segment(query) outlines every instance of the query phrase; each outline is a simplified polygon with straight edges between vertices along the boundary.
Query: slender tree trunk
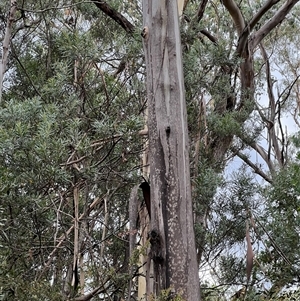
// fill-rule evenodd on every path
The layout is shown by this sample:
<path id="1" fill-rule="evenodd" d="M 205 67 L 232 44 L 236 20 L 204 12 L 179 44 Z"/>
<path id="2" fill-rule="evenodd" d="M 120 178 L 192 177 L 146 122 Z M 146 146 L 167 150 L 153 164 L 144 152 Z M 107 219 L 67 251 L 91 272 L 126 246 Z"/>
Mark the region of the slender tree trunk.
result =
<path id="1" fill-rule="evenodd" d="M 154 286 L 153 290 L 156 295 L 163 289 L 170 288 L 172 293 L 181 295 L 185 300 L 200 300 L 200 293 L 193 223 L 189 162 L 187 123 L 182 61 L 179 21 L 176 1 L 170 0 L 150 1 L 144 0 L 143 4 L 144 26 L 143 33 L 147 73 L 148 118 L 150 162 L 151 210 L 151 230 L 149 235 L 151 246 L 151 255 L 154 265 Z"/>
<path id="2" fill-rule="evenodd" d="M 0 102 L 1 104 L 3 85 L 4 75 L 5 73 L 8 60 L 9 47 L 11 36 L 12 28 L 15 18 L 15 16 L 17 8 L 17 1 L 15 0 L 11 0 L 10 3 L 10 11 L 8 15 L 5 33 L 4 37 L 3 42 L 2 56 L 0 62 Z"/>

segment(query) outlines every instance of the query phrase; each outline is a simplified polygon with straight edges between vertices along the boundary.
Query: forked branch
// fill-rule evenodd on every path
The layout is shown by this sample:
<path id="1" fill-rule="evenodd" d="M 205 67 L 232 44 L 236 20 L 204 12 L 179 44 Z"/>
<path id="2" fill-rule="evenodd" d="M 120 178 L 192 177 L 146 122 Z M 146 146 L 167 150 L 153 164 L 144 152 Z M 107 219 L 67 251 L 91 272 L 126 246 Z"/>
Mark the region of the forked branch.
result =
<path id="1" fill-rule="evenodd" d="M 299 0 L 288 0 L 267 23 L 262 26 L 252 37 L 252 49 L 259 45 L 259 44 L 265 36 L 271 32 L 275 27 L 283 21 L 286 16 Z"/>

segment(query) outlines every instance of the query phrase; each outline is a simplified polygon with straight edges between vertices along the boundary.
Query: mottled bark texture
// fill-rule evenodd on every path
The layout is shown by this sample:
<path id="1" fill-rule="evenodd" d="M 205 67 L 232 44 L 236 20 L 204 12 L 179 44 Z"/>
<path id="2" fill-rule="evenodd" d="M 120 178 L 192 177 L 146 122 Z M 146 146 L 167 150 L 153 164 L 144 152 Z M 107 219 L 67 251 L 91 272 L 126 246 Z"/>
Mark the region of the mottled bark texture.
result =
<path id="1" fill-rule="evenodd" d="M 9 48 L 12 31 L 12 29 L 15 19 L 15 17 L 17 9 L 17 1 L 15 0 L 11 0 L 10 3 L 10 10 L 7 18 L 7 22 L 5 30 L 4 38 L 2 42 L 3 47 L 2 48 L 2 57 L 0 57 L 0 102 L 1 104 L 3 87 L 4 75 L 6 71 L 6 68 L 8 61 Z"/>
<path id="2" fill-rule="evenodd" d="M 144 29 L 142 34 L 144 42 L 147 76 L 148 118 L 150 157 L 151 214 L 151 224 L 150 241 L 152 249 L 151 253 L 154 265 L 155 281 L 153 292 L 158 295 L 161 289 L 170 288 L 173 293 L 182 295 L 185 300 L 200 300 L 200 293 L 193 223 L 189 162 L 187 123 L 182 61 L 179 21 L 176 1 L 170 0 L 163 0 L 157 1 L 143 0 Z"/>

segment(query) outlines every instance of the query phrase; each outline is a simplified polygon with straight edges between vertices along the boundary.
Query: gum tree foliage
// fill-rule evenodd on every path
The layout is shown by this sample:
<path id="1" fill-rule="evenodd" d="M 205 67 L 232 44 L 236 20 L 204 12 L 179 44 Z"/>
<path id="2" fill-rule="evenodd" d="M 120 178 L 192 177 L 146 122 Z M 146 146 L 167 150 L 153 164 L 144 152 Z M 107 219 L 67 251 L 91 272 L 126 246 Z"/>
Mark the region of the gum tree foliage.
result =
<path id="1" fill-rule="evenodd" d="M 141 156 L 145 139 L 138 134 L 143 127 L 143 114 L 146 106 L 144 54 L 142 44 L 142 7 L 140 1 L 26 1 L 19 1 L 10 39 L 9 52 L 0 108 L 0 300 L 7 300 L 52 300 L 117 300 L 128 298 L 128 280 L 137 275 L 137 270 L 129 268 L 134 258 L 129 259 L 128 202 L 131 188 L 141 182 Z M 217 300 L 242 297 L 246 293 L 249 300 L 260 300 L 264 297 L 272 298 L 289 285 L 299 283 L 299 216 L 299 161 L 297 136 L 291 143 L 290 125 L 298 127 L 299 95 L 299 60 L 297 51 L 299 36 L 299 6 L 296 0 L 247 2 L 187 1 L 180 22 L 190 149 L 190 161 L 197 255 L 200 272 L 203 300 Z M 245 233 L 248 226 L 255 258 L 250 279 L 247 279 Z M 0 5 L 1 41 L 5 37 L 10 1 L 2 1 Z"/>
<path id="2" fill-rule="evenodd" d="M 1 160 L 1 295 L 3 300 L 25 300 L 27 295 L 37 299 L 60 300 L 82 295 L 81 289 L 89 293 L 95 289 L 96 299 L 124 296 L 128 278 L 128 235 L 126 226 L 128 215 L 127 199 L 130 186 L 138 181 L 140 163 L 139 156 L 142 146 L 137 134 L 144 123 L 140 114 L 144 105 L 143 92 L 140 41 L 134 36 L 128 37 L 125 32 L 119 30 L 119 26 L 101 14 L 95 5 L 87 4 L 64 3 L 57 1 L 39 3 L 28 1 L 20 4 L 12 38 L 9 65 L 5 79 L 1 112 L 0 140 Z M 117 73 L 122 60 L 126 61 L 126 71 Z M 8 7 L 2 6 L 3 21 Z"/>

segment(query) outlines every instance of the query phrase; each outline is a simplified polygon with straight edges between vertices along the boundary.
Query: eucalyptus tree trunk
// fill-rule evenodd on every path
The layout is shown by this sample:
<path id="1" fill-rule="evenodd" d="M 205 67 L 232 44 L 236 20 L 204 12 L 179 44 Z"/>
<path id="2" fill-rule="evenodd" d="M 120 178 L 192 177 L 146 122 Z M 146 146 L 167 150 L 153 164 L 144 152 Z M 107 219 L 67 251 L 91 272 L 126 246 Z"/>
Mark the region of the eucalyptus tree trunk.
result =
<path id="1" fill-rule="evenodd" d="M 170 288 L 171 295 L 181 295 L 186 300 L 200 300 L 200 293 L 193 223 L 193 218 L 191 194 L 189 157 L 186 110 L 179 23 L 177 1 L 169 0 L 152 1 L 144 0 L 143 5 L 144 26 L 143 33 L 147 75 L 148 117 L 150 164 L 151 210 L 151 229 L 149 236 L 151 247 L 151 256 L 154 267 L 154 295 L 158 295 L 161 290 Z"/>
<path id="2" fill-rule="evenodd" d="M 15 17 L 17 9 L 17 1 L 15 0 L 11 0 L 10 3 L 10 10 L 8 15 L 4 38 L 2 42 L 3 47 L 2 50 L 2 56 L 0 59 L 0 103 L 1 103 L 3 87 L 4 75 L 5 73 L 8 60 L 9 48 L 10 41 L 13 24 L 15 20 Z"/>

